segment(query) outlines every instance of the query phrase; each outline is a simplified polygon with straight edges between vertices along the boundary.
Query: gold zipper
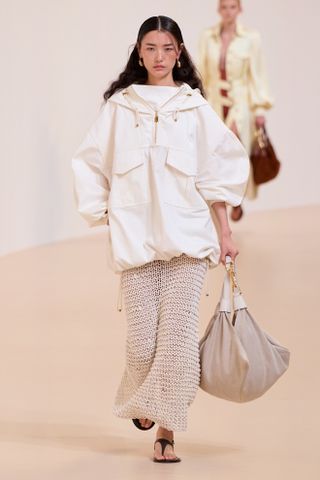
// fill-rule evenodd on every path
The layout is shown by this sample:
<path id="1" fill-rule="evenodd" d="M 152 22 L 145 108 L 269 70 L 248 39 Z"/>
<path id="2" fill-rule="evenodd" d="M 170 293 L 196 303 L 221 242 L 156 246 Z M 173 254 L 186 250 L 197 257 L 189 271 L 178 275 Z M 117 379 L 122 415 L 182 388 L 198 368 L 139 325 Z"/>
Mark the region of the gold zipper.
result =
<path id="1" fill-rule="evenodd" d="M 137 95 L 142 103 L 143 103 L 150 109 L 154 112 L 155 134 L 154 132 L 154 141 L 155 145 L 157 141 L 157 128 L 159 120 L 159 118 L 158 111 L 154 110 L 154 108 L 146 101 L 141 97 L 138 95 Z M 177 93 L 172 97 L 168 99 L 165 103 L 161 105 L 161 109 L 174 99 L 179 96 L 180 96 L 181 92 L 181 89 L 179 89 Z M 187 96 L 191 96 L 193 94 L 187 93 Z M 126 92 L 125 92 L 123 93 L 128 93 Z"/>
<path id="2" fill-rule="evenodd" d="M 157 141 L 157 130 L 159 119 L 158 111 L 155 111 L 154 117 L 155 129 L 154 142 L 156 145 Z"/>

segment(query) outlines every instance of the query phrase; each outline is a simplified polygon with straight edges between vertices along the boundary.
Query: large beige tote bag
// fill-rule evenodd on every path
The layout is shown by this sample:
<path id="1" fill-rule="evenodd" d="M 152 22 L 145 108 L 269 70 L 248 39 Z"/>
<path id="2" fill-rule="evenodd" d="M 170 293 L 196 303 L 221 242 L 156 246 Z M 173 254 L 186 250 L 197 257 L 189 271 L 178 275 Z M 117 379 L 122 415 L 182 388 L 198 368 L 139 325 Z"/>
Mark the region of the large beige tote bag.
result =
<path id="1" fill-rule="evenodd" d="M 268 334 L 262 330 L 247 310 L 247 307 L 238 285 L 233 263 L 228 256 L 226 266 L 227 270 L 222 290 L 220 301 L 200 343 L 200 352 L 201 372 L 200 387 L 209 394 L 228 400 L 236 402 L 246 402 L 258 398 L 268 390 L 287 369 L 289 365 L 290 352 L 287 348 L 282 346 Z"/>

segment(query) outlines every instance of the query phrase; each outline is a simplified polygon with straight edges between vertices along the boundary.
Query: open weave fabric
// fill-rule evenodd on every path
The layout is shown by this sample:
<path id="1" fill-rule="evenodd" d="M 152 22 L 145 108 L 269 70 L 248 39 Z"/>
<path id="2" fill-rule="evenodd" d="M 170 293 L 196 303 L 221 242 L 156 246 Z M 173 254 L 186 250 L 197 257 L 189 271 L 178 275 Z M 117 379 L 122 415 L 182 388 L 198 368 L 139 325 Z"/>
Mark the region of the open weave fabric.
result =
<path id="1" fill-rule="evenodd" d="M 201 292 L 207 268 L 207 260 L 193 258 L 183 255 L 169 261 L 157 260 L 139 267 L 123 271 L 121 280 L 127 319 L 126 367 L 117 393 L 113 410 L 116 415 L 123 418 L 148 418 L 168 430 L 183 431 L 187 429 L 187 409 L 195 397 L 200 378 L 199 347 L 198 329 L 199 317 L 198 311 Z"/>

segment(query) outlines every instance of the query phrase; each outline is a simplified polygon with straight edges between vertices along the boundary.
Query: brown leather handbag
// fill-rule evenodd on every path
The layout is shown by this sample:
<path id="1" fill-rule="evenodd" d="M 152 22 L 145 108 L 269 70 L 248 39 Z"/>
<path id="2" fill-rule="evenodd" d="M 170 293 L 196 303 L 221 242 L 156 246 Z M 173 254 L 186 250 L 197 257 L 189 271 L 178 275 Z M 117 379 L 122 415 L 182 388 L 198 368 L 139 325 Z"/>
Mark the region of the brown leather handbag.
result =
<path id="1" fill-rule="evenodd" d="M 256 130 L 251 152 L 250 159 L 253 171 L 253 178 L 256 185 L 259 185 L 267 182 L 273 179 L 278 175 L 281 165 L 275 153 L 274 149 L 268 136 L 265 127 L 261 127 Z"/>

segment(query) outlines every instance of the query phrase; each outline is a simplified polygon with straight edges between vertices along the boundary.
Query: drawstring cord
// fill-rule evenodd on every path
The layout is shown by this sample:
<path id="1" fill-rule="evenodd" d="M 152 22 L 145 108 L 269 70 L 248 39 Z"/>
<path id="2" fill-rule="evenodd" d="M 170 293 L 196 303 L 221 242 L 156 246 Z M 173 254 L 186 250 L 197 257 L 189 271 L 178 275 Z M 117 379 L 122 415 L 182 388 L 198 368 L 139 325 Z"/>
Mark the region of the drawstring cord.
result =
<path id="1" fill-rule="evenodd" d="M 122 94 L 126 96 L 127 103 L 128 102 L 132 109 L 134 109 L 135 115 L 135 127 L 139 127 L 140 125 L 140 116 L 139 111 L 137 107 L 134 107 L 133 103 L 131 101 L 130 96 L 128 90 L 124 90 Z M 176 123 L 178 120 L 178 114 L 180 113 L 180 109 L 177 109 L 173 111 L 173 119 Z M 187 97 L 192 96 L 191 92 L 186 94 L 186 100 L 187 98 Z"/>
<path id="2" fill-rule="evenodd" d="M 137 107 L 134 107 L 134 106 L 131 101 L 129 93 L 127 90 L 124 90 L 122 94 L 126 96 L 126 99 L 132 109 L 134 110 L 135 114 L 135 127 L 139 127 L 140 125 L 140 120 L 139 111 Z"/>
<path id="3" fill-rule="evenodd" d="M 120 279 L 118 291 L 118 295 L 117 308 L 118 312 L 121 312 L 122 310 L 122 288 L 121 279 Z"/>
<path id="4" fill-rule="evenodd" d="M 205 280 L 205 296 L 208 297 L 209 297 L 209 284 L 210 266 L 210 262 L 208 258 L 206 258 L 207 268 L 207 270 Z"/>
<path id="5" fill-rule="evenodd" d="M 140 121 L 139 112 L 137 108 L 135 108 L 135 127 L 139 127 L 140 125 Z"/>
<path id="6" fill-rule="evenodd" d="M 209 277 L 208 279 L 209 275 L 209 271 L 207 271 L 205 282 L 205 296 L 208 297 L 209 297 Z"/>

